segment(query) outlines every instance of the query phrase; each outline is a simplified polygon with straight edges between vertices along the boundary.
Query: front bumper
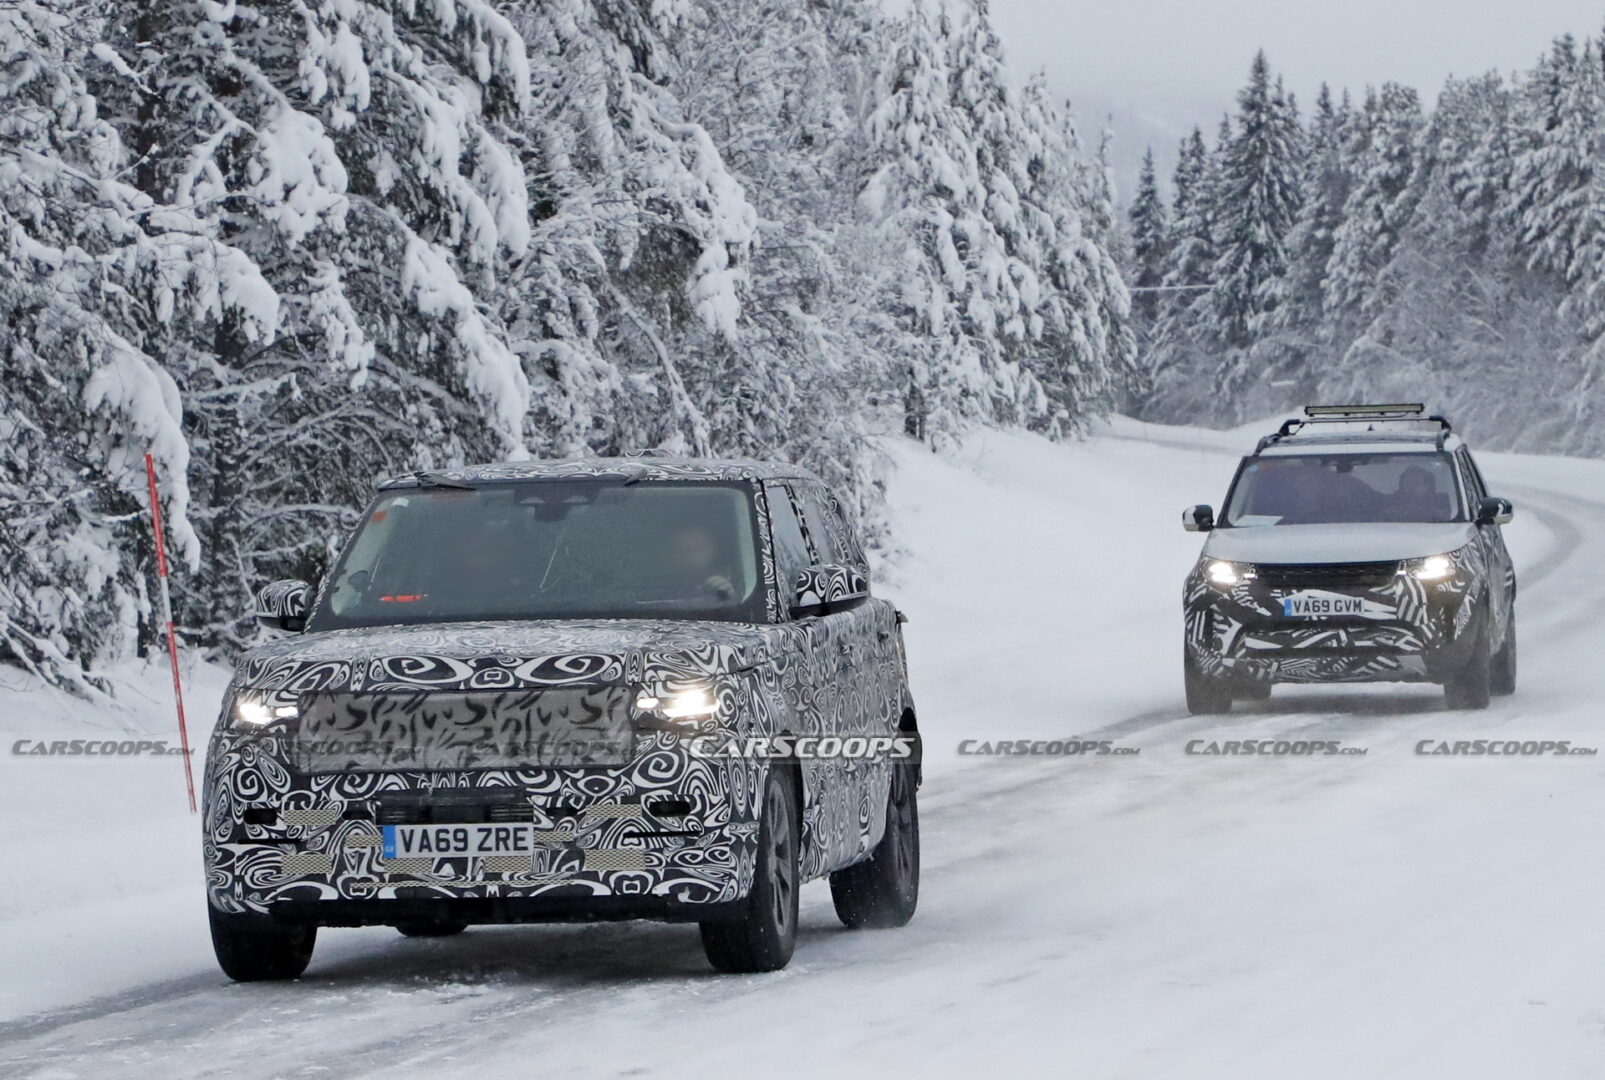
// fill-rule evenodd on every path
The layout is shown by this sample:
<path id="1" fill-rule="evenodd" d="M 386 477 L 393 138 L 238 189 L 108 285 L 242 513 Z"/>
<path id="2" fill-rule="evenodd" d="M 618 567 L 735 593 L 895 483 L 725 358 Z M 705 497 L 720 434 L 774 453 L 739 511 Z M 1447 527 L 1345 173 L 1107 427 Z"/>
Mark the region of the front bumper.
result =
<path id="1" fill-rule="evenodd" d="M 1461 577 L 1429 585 L 1402 574 L 1366 588 L 1326 587 L 1321 592 L 1365 600 L 1367 615 L 1321 618 L 1286 618 L 1282 601 L 1300 590 L 1270 587 L 1254 580 L 1226 589 L 1213 587 L 1196 571 L 1187 581 L 1185 594 L 1186 648 L 1189 661 L 1204 675 L 1247 683 L 1439 682 L 1463 663 L 1473 642 L 1479 613 L 1476 595 Z"/>
<path id="2" fill-rule="evenodd" d="M 690 754 L 683 736 L 665 731 L 641 737 L 627 765 L 430 772 L 347 772 L 301 775 L 290 770 L 286 739 L 222 732 L 214 737 L 207 769 L 204 849 L 209 903 L 219 911 L 270 913 L 283 918 L 334 925 L 414 921 L 425 916 L 491 922 L 560 918 L 701 918 L 745 896 L 753 881 L 763 764 L 739 759 L 703 759 Z M 433 822 L 447 803 L 459 821 L 527 822 L 536 831 L 535 855 L 384 859 L 380 825 L 393 818 L 398 804 L 434 809 Z"/>

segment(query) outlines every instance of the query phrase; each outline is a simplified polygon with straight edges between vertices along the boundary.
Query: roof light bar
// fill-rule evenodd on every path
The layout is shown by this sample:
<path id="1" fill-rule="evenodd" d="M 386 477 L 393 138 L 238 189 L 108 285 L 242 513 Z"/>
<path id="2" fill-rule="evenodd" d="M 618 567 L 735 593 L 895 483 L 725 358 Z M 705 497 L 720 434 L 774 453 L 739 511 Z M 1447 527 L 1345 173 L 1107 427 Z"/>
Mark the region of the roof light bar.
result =
<path id="1" fill-rule="evenodd" d="M 1306 416 L 1313 418 L 1326 417 L 1421 416 L 1426 412 L 1426 405 L 1419 403 L 1395 403 L 1391 404 L 1321 405 L 1306 406 L 1304 410 Z"/>

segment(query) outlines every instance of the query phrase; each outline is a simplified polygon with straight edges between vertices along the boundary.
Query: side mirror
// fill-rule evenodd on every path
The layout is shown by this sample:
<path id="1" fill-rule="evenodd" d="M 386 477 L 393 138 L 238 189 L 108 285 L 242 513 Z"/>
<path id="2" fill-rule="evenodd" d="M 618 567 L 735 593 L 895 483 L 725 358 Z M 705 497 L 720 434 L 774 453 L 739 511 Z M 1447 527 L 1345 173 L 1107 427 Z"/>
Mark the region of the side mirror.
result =
<path id="1" fill-rule="evenodd" d="M 299 580 L 282 580 L 270 584 L 259 590 L 255 596 L 254 615 L 259 624 L 269 629 L 290 633 L 298 633 L 304 631 L 311 604 L 312 588 L 307 582 Z"/>
<path id="2" fill-rule="evenodd" d="M 1476 525 L 1506 525 L 1512 521 L 1514 514 L 1514 507 L 1508 499 L 1490 496 L 1482 499 L 1477 510 Z"/>
<path id="3" fill-rule="evenodd" d="M 1213 530 L 1215 526 L 1215 517 L 1213 508 L 1206 504 L 1199 504 L 1191 507 L 1184 511 L 1183 522 L 1185 530 L 1189 532 L 1208 532 Z"/>
<path id="4" fill-rule="evenodd" d="M 816 615 L 824 615 L 849 609 L 869 598 L 869 582 L 861 573 L 845 565 L 824 564 L 810 567 L 799 572 L 796 581 L 796 597 L 790 612 L 794 618 Z"/>

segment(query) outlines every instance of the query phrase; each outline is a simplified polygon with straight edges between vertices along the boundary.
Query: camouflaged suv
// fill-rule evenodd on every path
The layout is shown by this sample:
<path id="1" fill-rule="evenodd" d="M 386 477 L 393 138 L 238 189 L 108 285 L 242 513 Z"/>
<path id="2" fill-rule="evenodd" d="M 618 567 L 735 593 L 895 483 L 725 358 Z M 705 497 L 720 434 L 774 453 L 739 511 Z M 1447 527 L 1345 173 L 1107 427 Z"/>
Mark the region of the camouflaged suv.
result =
<path id="1" fill-rule="evenodd" d="M 1416 405 L 1310 407 L 1305 419 L 1288 421 L 1242 461 L 1219 516 L 1207 504 L 1190 508 L 1183 517 L 1186 529 L 1210 534 L 1200 559 L 1185 583 L 1185 683 L 1188 708 L 1195 713 L 1229 712 L 1234 699 L 1263 699 L 1275 683 L 1430 682 L 1442 684 L 1450 708 L 1486 708 L 1491 694 L 1512 694 L 1517 680 L 1516 575 L 1500 529 L 1513 516 L 1510 501 L 1490 495 L 1472 455 L 1447 421 Z"/>
<path id="2" fill-rule="evenodd" d="M 384 924 L 410 935 L 449 935 L 476 923 L 642 918 L 698 922 L 709 961 L 724 971 L 782 968 L 792 955 L 800 883 L 828 875 L 839 917 L 850 927 L 903 925 L 915 913 L 919 873 L 917 733 L 897 610 L 870 594 L 864 554 L 837 500 L 819 479 L 786 465 L 646 457 L 472 467 L 386 481 L 321 587 L 280 581 L 258 594 L 258 620 L 288 635 L 241 658 L 209 748 L 205 779 L 204 852 L 213 943 L 223 970 L 236 979 L 294 978 L 307 966 L 318 927 Z"/>

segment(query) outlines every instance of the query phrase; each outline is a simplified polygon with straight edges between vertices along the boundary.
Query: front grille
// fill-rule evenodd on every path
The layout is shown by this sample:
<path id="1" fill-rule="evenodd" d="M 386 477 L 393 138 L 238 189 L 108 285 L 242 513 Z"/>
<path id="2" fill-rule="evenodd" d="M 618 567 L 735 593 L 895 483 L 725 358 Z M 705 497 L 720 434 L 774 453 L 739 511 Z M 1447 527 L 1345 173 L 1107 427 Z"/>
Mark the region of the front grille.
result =
<path id="1" fill-rule="evenodd" d="M 1260 583 L 1271 589 L 1333 589 L 1378 588 L 1387 586 L 1396 577 L 1400 564 L 1396 561 L 1383 562 L 1310 564 L 1260 564 L 1255 567 Z"/>
<path id="2" fill-rule="evenodd" d="M 513 823 L 533 821 L 533 812 L 527 796 L 522 790 L 513 788 L 499 789 L 460 788 L 435 791 L 401 791 L 380 793 L 375 800 L 375 820 L 380 825 Z"/>
<path id="3" fill-rule="evenodd" d="M 629 762 L 635 750 L 629 691 L 619 685 L 479 692 L 316 693 L 302 696 L 299 725 L 291 749 L 293 767 L 304 774 L 356 771 L 455 770 L 619 765 Z"/>

